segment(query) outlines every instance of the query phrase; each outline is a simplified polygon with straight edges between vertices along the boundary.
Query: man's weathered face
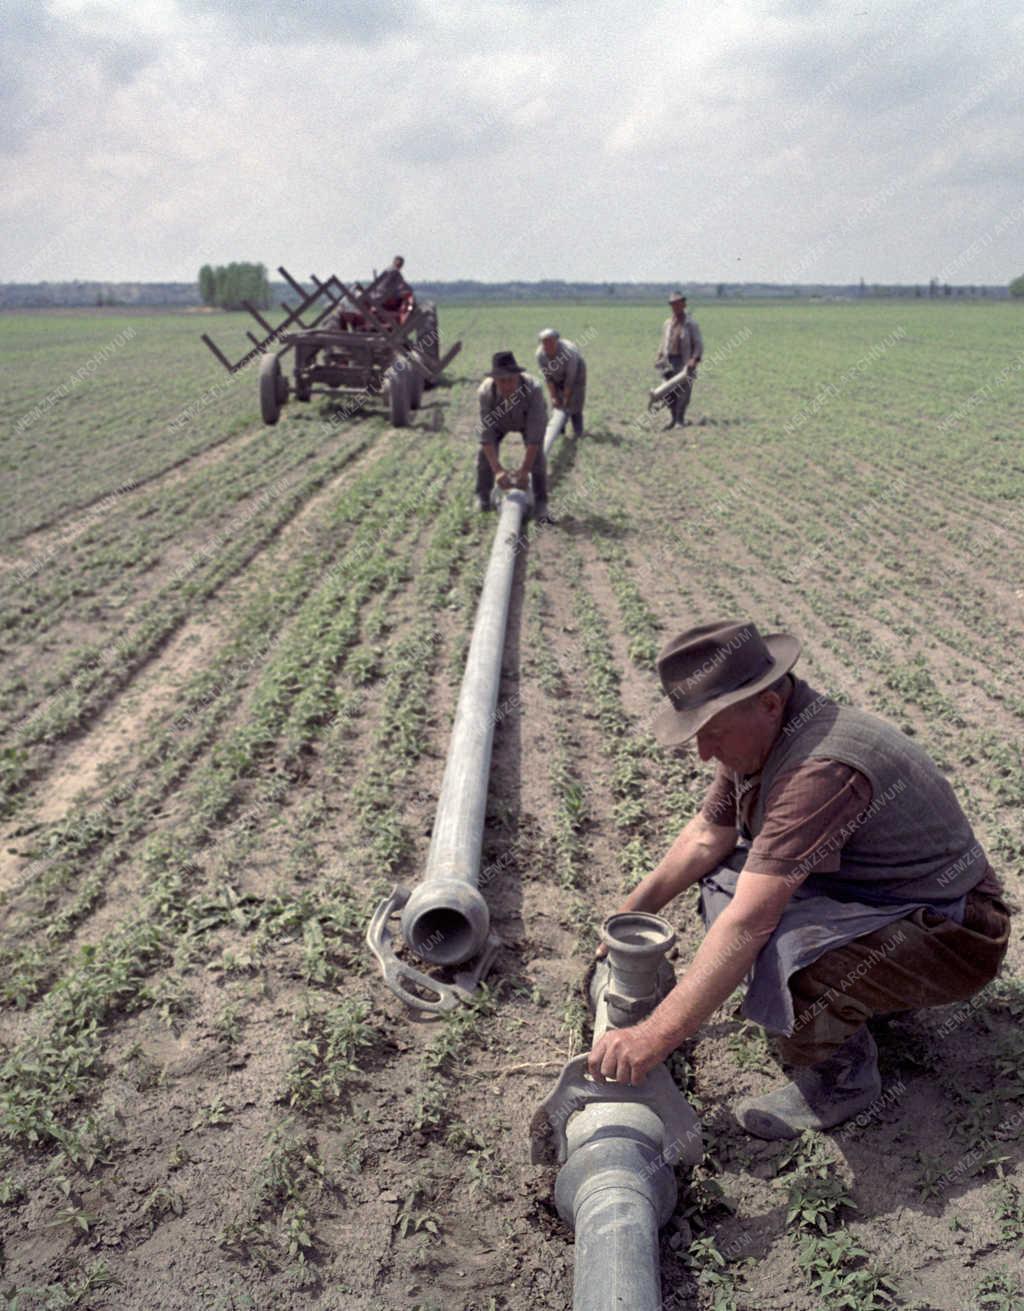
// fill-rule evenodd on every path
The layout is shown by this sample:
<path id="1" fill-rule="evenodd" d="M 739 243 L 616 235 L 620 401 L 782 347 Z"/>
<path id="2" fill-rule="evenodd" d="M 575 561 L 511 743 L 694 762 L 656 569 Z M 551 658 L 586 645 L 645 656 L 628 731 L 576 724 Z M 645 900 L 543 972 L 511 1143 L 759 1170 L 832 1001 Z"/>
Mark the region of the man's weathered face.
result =
<path id="1" fill-rule="evenodd" d="M 498 393 L 503 399 L 507 399 L 514 394 L 520 382 L 520 374 L 508 376 L 499 376 L 495 378 L 495 382 Z"/>
<path id="2" fill-rule="evenodd" d="M 398 256 L 393 261 L 393 266 L 396 270 L 400 270 L 404 265 L 404 261 L 403 257 Z"/>
<path id="3" fill-rule="evenodd" d="M 542 345 L 544 352 L 548 357 L 552 357 L 557 353 L 559 345 L 559 338 L 555 337 L 546 337 L 542 339 Z"/>
<path id="4" fill-rule="evenodd" d="M 673 311 L 675 316 L 680 322 L 685 321 L 686 315 L 686 306 L 685 302 L 673 302 Z"/>
<path id="5" fill-rule="evenodd" d="M 778 693 L 766 692 L 721 710 L 697 732 L 698 751 L 703 762 L 713 758 L 735 773 L 745 775 L 757 773 L 764 763 L 778 734 L 784 702 Z"/>

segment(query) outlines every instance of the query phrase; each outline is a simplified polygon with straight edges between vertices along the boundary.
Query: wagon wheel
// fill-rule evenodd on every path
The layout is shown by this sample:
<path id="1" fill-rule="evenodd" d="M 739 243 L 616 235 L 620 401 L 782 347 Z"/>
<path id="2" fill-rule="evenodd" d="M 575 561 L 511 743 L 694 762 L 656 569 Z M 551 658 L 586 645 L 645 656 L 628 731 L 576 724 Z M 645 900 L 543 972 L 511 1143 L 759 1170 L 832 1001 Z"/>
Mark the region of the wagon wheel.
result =
<path id="1" fill-rule="evenodd" d="M 410 402 L 410 408 L 414 411 L 421 407 L 424 385 L 424 375 L 415 357 L 408 356 L 408 365 Z"/>
<path id="2" fill-rule="evenodd" d="M 283 378 L 278 356 L 269 354 L 264 356 L 261 362 L 259 384 L 261 412 L 264 423 L 272 426 L 278 422 L 282 400 L 287 397 L 287 381 Z M 282 385 L 284 389 L 284 397 L 282 397 Z"/>
<path id="3" fill-rule="evenodd" d="M 411 405 L 409 368 L 398 369 L 393 366 L 387 372 L 387 385 L 390 423 L 397 428 L 408 427 Z"/>

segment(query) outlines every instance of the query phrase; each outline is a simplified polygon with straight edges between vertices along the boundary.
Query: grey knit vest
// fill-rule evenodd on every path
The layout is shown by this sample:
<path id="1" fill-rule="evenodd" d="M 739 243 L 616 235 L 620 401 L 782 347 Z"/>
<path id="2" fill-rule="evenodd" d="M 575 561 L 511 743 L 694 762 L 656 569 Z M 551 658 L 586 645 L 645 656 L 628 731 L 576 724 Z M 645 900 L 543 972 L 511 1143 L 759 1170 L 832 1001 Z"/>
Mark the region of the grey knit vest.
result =
<path id="1" fill-rule="evenodd" d="M 764 822 L 764 803 L 775 780 L 807 760 L 822 758 L 843 762 L 864 774 L 872 786 L 872 801 L 830 841 L 830 850 L 840 849 L 840 871 L 815 876 L 811 859 L 806 886 L 837 898 L 884 904 L 907 902 L 945 903 L 960 898 L 981 880 L 989 863 L 946 778 L 926 753 L 904 734 L 873 714 L 840 705 L 813 691 L 803 680 L 794 680 L 796 685 L 787 707 L 789 716 L 762 769 L 760 788 L 749 817 L 750 836 L 756 836 Z"/>

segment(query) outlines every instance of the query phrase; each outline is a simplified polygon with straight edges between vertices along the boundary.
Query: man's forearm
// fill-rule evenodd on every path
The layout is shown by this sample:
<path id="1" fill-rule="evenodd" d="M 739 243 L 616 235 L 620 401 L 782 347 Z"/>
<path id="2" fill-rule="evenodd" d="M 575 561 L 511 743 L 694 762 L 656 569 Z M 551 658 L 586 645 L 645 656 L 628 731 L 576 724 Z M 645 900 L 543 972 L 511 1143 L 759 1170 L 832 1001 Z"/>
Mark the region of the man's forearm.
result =
<path id="1" fill-rule="evenodd" d="M 483 441 L 482 447 L 485 457 L 495 475 L 499 474 L 501 470 L 501 465 L 499 460 L 497 444 L 492 441 Z"/>
<path id="2" fill-rule="evenodd" d="M 686 825 L 658 866 L 637 885 L 620 907 L 621 911 L 638 910 L 656 913 L 681 892 L 711 872 L 734 849 L 736 842 L 734 831 L 728 828 L 715 832 L 712 826 L 704 825 L 699 815 Z"/>
<path id="3" fill-rule="evenodd" d="M 765 928 L 754 929 L 731 916 L 727 909 L 713 923 L 692 962 L 675 988 L 638 1027 L 647 1030 L 652 1041 L 665 1056 L 697 1031 L 728 998 L 748 974 L 772 930 Z"/>

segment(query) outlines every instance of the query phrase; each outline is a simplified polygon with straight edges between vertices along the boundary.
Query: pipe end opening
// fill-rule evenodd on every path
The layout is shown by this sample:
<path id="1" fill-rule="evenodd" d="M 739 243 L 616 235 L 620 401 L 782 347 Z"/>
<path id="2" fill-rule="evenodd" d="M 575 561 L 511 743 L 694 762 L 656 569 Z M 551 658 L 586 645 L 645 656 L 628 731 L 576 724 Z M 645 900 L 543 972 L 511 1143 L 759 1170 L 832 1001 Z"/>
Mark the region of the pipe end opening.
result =
<path id="1" fill-rule="evenodd" d="M 441 966 L 457 965 L 469 960 L 483 949 L 488 935 L 489 915 L 486 903 L 476 887 L 460 880 L 427 880 L 412 894 L 402 914 L 402 931 L 407 945 L 420 959 Z"/>
<path id="2" fill-rule="evenodd" d="M 474 953 L 476 947 L 474 930 L 467 917 L 457 910 L 443 907 L 422 912 L 414 921 L 407 936 L 408 945 L 419 957 L 441 965 L 461 963 Z"/>

